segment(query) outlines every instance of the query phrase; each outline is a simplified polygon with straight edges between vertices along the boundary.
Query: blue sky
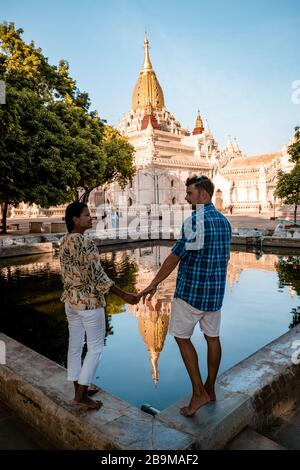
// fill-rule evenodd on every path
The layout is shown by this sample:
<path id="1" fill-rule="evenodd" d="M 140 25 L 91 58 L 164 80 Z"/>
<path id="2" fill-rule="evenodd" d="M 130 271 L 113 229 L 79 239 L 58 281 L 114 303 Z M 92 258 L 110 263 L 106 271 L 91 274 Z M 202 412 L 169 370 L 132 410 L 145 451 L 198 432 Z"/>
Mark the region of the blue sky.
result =
<path id="1" fill-rule="evenodd" d="M 248 2 L 241 0 L 187 0 L 183 1 L 175 0 L 91 0 L 13 1 L 1 0 L 0 20 L 14 21 L 17 27 L 23 27 L 25 41 L 33 39 L 53 65 L 63 58 L 69 61 L 71 73 L 79 88 L 90 93 L 93 109 L 97 109 L 102 117 L 115 126 L 124 113 L 130 110 L 131 97 L 143 60 L 143 41 L 146 26 L 150 43 L 151 60 L 164 93 L 166 106 L 184 126 L 193 129 L 198 107 L 221 146 L 226 144 L 228 134 L 237 137 L 240 146 L 247 154 L 252 155 L 278 150 L 289 141 L 295 126 L 300 124 L 300 104 L 292 104 L 292 82 L 300 79 L 299 45 L 300 41 L 300 0 L 253 0 Z"/>

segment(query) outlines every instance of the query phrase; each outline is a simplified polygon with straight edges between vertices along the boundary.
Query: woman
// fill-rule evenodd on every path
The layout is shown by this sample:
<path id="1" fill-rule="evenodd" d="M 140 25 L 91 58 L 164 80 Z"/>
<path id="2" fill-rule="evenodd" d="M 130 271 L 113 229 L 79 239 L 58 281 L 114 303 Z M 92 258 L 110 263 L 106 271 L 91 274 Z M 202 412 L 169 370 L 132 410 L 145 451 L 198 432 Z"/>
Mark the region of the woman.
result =
<path id="1" fill-rule="evenodd" d="M 69 343 L 67 363 L 68 375 L 68 380 L 73 381 L 75 390 L 75 397 L 72 403 L 83 405 L 90 409 L 98 409 L 102 406 L 102 402 L 93 400 L 89 397 L 88 388 L 92 381 L 97 366 L 100 360 L 104 344 L 105 332 L 105 315 L 104 308 L 106 304 L 104 296 L 109 290 L 120 297 L 128 303 L 137 304 L 140 298 L 136 295 L 125 292 L 118 288 L 110 278 L 105 273 L 101 264 L 97 247 L 93 242 L 84 237 L 84 232 L 92 227 L 92 221 L 87 204 L 80 202 L 75 202 L 68 205 L 66 209 L 65 217 L 68 233 L 63 237 L 60 248 L 61 271 L 64 289 L 61 299 L 65 304 L 65 308 L 69 330 Z M 86 334 L 87 340 L 87 352 L 83 364 L 81 363 L 82 351 Z"/>

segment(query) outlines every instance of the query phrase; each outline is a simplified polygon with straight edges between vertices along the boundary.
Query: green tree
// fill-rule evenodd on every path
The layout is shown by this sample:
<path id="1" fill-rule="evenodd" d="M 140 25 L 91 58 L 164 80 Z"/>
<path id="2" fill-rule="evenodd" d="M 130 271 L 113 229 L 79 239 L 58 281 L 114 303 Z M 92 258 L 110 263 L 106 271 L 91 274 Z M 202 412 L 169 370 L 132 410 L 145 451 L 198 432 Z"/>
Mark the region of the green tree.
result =
<path id="1" fill-rule="evenodd" d="M 279 172 L 278 177 L 275 194 L 278 197 L 286 204 L 294 205 L 294 222 L 298 221 L 297 220 L 297 209 L 300 202 L 300 164 L 296 164 L 292 171 L 289 173 Z"/>
<path id="2" fill-rule="evenodd" d="M 105 126 L 104 133 L 104 147 L 107 158 L 107 164 L 103 183 L 106 182 L 117 181 L 122 188 L 132 179 L 135 173 L 135 169 L 132 163 L 133 161 L 134 148 L 129 144 L 127 140 L 118 133 L 115 129 L 110 126 Z"/>
<path id="3" fill-rule="evenodd" d="M 6 105 L 0 107 L 0 200 L 3 205 L 3 232 L 6 233 L 6 219 L 7 209 L 9 204 L 15 205 L 23 201 L 30 204 L 34 202 L 44 207 L 61 204 L 73 199 L 73 195 L 69 184 L 76 175 L 76 169 L 72 163 L 66 156 L 66 149 L 71 147 L 71 141 L 68 131 L 56 114 L 44 106 L 44 102 L 39 96 L 29 89 L 18 90 L 13 87 L 7 86 Z"/>
<path id="4" fill-rule="evenodd" d="M 90 111 L 90 100 L 88 94 L 77 89 L 76 83 L 69 75 L 69 67 L 67 61 L 61 60 L 58 66 L 50 65 L 40 49 L 35 46 L 34 42 L 27 44 L 22 40 L 23 29 L 15 29 L 14 23 L 2 23 L 0 27 L 0 79 L 5 80 L 7 89 L 7 97 L 6 104 L 0 107 L 0 172 L 0 203 L 4 204 L 3 218 L 4 232 L 6 228 L 6 216 L 8 205 L 21 202 L 36 203 L 44 207 L 61 204 L 74 199 L 81 199 L 87 201 L 91 190 L 108 182 L 116 180 L 123 186 L 134 175 L 133 154 L 133 147 L 114 130 L 109 126 L 105 126 L 96 111 Z"/>
<path id="5" fill-rule="evenodd" d="M 92 190 L 105 184 L 110 182 L 117 181 L 123 188 L 133 176 L 135 171 L 133 163 L 133 156 L 134 148 L 117 131 L 110 126 L 104 124 L 96 112 L 92 112 L 88 113 L 75 102 L 69 104 L 64 102 L 55 102 L 48 107 L 54 111 L 69 130 L 72 141 L 68 158 L 76 169 L 73 180 L 69 183 L 75 198 L 87 202 L 90 194 Z"/>
<path id="6" fill-rule="evenodd" d="M 69 189 L 68 182 L 74 173 L 74 167 L 66 159 L 65 149 L 72 144 L 66 129 L 55 114 L 49 110 L 48 104 L 56 100 L 71 99 L 75 101 L 80 98 L 80 94 L 75 85 L 74 81 L 68 76 L 68 65 L 65 61 L 61 61 L 58 67 L 49 65 L 47 58 L 43 56 L 41 49 L 35 47 L 34 43 L 26 44 L 22 39 L 23 29 L 15 29 L 14 24 L 2 23 L 0 27 L 0 78 L 6 82 L 6 103 L 0 107 L 0 201 L 3 206 L 3 232 L 6 233 L 6 218 L 8 205 L 23 202 L 39 204 L 46 207 L 67 202 L 72 196 Z"/>
<path id="7" fill-rule="evenodd" d="M 51 101 L 54 99 L 63 99 L 67 96 L 74 100 L 80 93 L 76 87 L 76 83 L 69 75 L 69 67 L 67 61 L 61 60 L 58 66 L 49 65 L 47 58 L 43 54 L 41 49 L 36 47 L 32 40 L 28 45 L 23 41 L 22 36 L 24 31 L 20 28 L 16 30 L 14 23 L 9 23 L 3 22 L 0 26 L 0 78 L 4 79 L 6 83 L 19 90 L 28 89 L 34 92 L 46 101 Z"/>
<path id="8" fill-rule="evenodd" d="M 288 148 L 288 152 L 290 156 L 289 160 L 295 164 L 294 168 L 292 169 L 290 173 L 279 172 L 275 191 L 275 195 L 281 199 L 285 204 L 295 205 L 294 212 L 294 222 L 298 221 L 297 220 L 297 209 L 300 203 L 300 134 L 299 129 L 300 128 L 296 127 L 293 142 Z"/>
<path id="9" fill-rule="evenodd" d="M 296 164 L 300 163 L 300 129 L 299 127 L 295 127 L 295 133 L 294 137 L 293 142 L 288 148 L 288 152 L 290 156 L 290 161 L 296 163 Z"/>

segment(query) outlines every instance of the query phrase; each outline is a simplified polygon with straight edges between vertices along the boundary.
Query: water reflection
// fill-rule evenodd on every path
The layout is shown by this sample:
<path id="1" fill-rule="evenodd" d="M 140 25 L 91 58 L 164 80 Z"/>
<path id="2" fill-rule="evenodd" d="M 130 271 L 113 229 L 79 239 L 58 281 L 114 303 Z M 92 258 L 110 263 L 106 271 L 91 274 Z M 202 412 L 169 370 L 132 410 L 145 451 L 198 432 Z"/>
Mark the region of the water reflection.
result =
<path id="1" fill-rule="evenodd" d="M 155 384 L 157 383 L 159 378 L 158 363 L 159 356 L 163 348 L 168 328 L 169 318 L 176 279 L 176 270 L 158 288 L 157 293 L 152 302 L 143 305 L 142 302 L 136 306 L 129 306 L 129 311 L 138 318 L 138 326 L 139 332 L 147 348 L 152 368 L 152 377 Z M 227 280 L 231 290 L 237 287 L 242 273 L 248 270 L 278 272 L 279 276 L 280 287 L 287 287 L 290 293 L 290 297 L 293 298 L 295 294 L 300 295 L 300 284 L 298 284 L 298 292 L 295 286 L 299 280 L 299 257 L 281 257 L 271 254 L 265 254 L 259 257 L 254 253 L 238 251 L 231 251 L 230 260 L 228 265 Z M 151 281 L 169 253 L 169 247 L 156 246 L 152 246 L 143 249 L 135 250 L 135 256 L 139 269 L 139 273 L 136 285 L 136 289 L 139 291 L 145 288 Z M 289 328 L 299 323 L 300 306 L 291 310 L 292 320 Z M 289 259 L 289 265 L 293 263 L 288 276 L 282 277 L 283 259 Z M 284 269 L 288 269 L 286 263 Z M 246 294 L 251 295 L 251 291 Z"/>
<path id="2" fill-rule="evenodd" d="M 276 266 L 279 278 L 279 284 L 280 288 L 284 288 L 284 286 L 289 286 L 290 291 L 293 296 L 295 295 L 300 296 L 300 256 L 279 256 Z M 296 307 L 293 307 L 291 311 L 292 316 L 292 320 L 288 328 L 292 328 L 300 323 L 300 306 Z"/>
<path id="3" fill-rule="evenodd" d="M 59 258 L 48 254 L 35 256 L 0 260 L 0 331 L 35 350 L 45 356 L 66 367 L 66 362 L 68 335 L 68 328 L 63 305 L 60 300 L 62 289 Z M 136 264 L 125 252 L 115 253 L 104 253 L 101 258 L 104 267 L 111 278 L 124 290 L 134 291 L 136 282 Z M 125 304 L 120 298 L 111 294 L 107 296 L 106 337 L 113 334 L 113 330 L 111 314 L 125 311 Z"/>
<path id="4" fill-rule="evenodd" d="M 138 318 L 138 327 L 139 333 L 143 339 L 148 351 L 152 370 L 152 379 L 156 385 L 159 379 L 158 364 L 159 355 L 163 349 L 165 340 L 168 330 L 170 310 L 169 303 L 167 305 L 158 295 L 150 300 L 146 300 L 144 305 L 141 301 L 138 305 L 129 307 L 134 315 Z"/>
<path id="5" fill-rule="evenodd" d="M 8 260 L 0 260 L 0 296 L 1 302 L 0 331 L 12 337 L 60 364 L 66 365 L 67 340 L 68 336 L 64 307 L 59 300 L 62 288 L 61 284 L 59 258 L 48 255 L 17 258 Z M 274 314 L 272 321 L 281 323 L 286 325 L 279 328 L 280 334 L 300 322 L 300 306 L 294 305 L 300 295 L 300 256 L 265 254 L 260 257 L 245 251 L 232 251 L 228 267 L 228 287 L 226 293 L 224 310 L 226 310 L 228 324 L 224 326 L 225 344 L 227 337 L 231 339 L 230 320 L 231 311 L 239 305 L 250 305 L 249 311 L 254 312 L 250 321 L 258 323 L 254 333 L 259 337 L 266 331 L 259 344 L 269 341 L 268 330 L 272 329 L 268 319 Z M 128 312 L 136 321 L 136 331 L 129 332 L 133 335 L 139 334 L 150 362 L 152 379 L 156 385 L 160 379 L 159 370 L 160 357 L 166 342 L 172 298 L 175 288 L 176 272 L 174 271 L 159 287 L 156 295 L 151 302 L 141 303 L 135 306 L 128 306 L 119 298 L 110 294 L 107 298 L 107 339 L 115 333 L 117 314 Z M 134 292 L 140 291 L 150 283 L 170 251 L 169 243 L 157 245 L 153 243 L 148 246 L 142 245 L 133 249 L 118 249 L 110 252 L 108 248 L 101 255 L 101 260 L 107 273 L 122 289 Z M 278 306 L 278 312 L 270 312 L 270 307 L 264 307 L 267 302 L 263 284 L 255 279 L 268 279 L 268 290 L 271 281 L 274 297 L 278 294 L 277 287 L 286 294 L 288 288 L 290 303 L 283 301 L 284 309 Z M 249 312 L 248 318 L 242 313 L 245 317 L 242 331 L 248 346 Z M 246 273 L 255 273 L 249 279 L 253 284 L 245 287 L 242 282 Z M 122 345 L 126 355 L 126 347 L 131 344 L 129 336 L 126 340 L 126 344 Z M 266 277 L 268 272 L 275 276 L 275 282 Z M 237 356 L 230 361 L 235 363 L 240 356 L 233 352 Z M 245 347 L 241 336 L 241 348 Z M 246 347 L 245 354 L 250 352 Z M 253 347 L 257 347 L 257 343 L 253 343 Z M 284 321 L 280 320 L 284 314 Z M 255 328 L 251 322 L 251 328 Z"/>

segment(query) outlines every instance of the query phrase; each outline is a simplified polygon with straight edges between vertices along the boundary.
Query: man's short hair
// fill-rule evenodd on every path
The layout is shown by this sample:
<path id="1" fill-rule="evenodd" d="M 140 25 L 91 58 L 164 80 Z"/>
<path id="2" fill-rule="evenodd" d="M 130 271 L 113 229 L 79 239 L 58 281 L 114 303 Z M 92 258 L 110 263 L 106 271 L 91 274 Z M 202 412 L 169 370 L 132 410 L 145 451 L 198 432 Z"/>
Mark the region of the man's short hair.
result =
<path id="1" fill-rule="evenodd" d="M 199 190 L 204 189 L 212 198 L 214 191 L 214 185 L 210 179 L 206 176 L 203 175 L 201 176 L 194 175 L 186 180 L 186 186 L 195 185 L 195 187 Z"/>

